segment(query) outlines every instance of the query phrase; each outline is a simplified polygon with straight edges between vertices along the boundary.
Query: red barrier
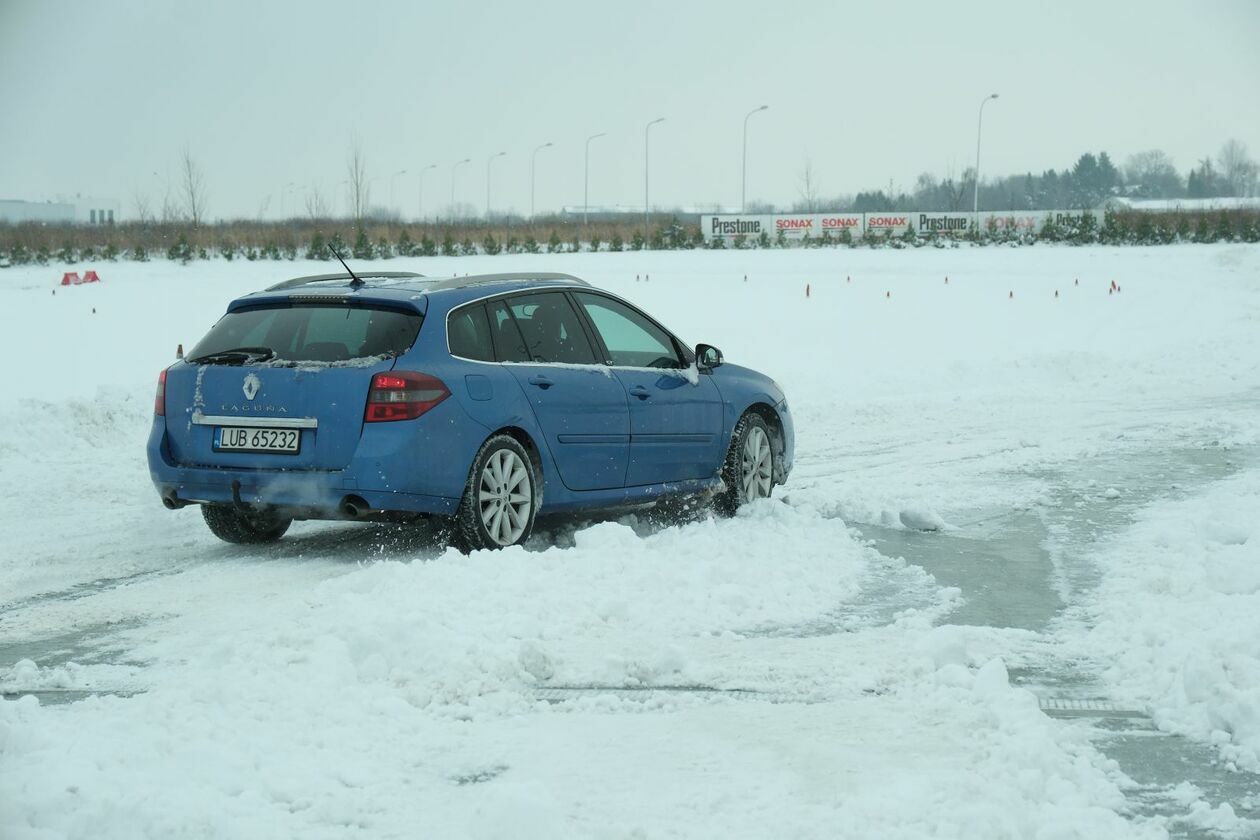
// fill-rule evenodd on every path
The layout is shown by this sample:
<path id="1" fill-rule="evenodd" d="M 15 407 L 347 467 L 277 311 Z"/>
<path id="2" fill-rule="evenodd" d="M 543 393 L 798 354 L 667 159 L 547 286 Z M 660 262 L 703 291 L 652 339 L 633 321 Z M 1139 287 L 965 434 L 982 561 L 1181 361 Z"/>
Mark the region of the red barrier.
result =
<path id="1" fill-rule="evenodd" d="M 78 285 L 82 282 L 78 273 L 76 272 L 65 272 L 63 276 L 61 283 L 62 286 L 68 286 L 72 284 Z"/>
<path id="2" fill-rule="evenodd" d="M 85 272 L 83 279 L 83 283 L 101 282 L 95 270 L 89 270 Z"/>

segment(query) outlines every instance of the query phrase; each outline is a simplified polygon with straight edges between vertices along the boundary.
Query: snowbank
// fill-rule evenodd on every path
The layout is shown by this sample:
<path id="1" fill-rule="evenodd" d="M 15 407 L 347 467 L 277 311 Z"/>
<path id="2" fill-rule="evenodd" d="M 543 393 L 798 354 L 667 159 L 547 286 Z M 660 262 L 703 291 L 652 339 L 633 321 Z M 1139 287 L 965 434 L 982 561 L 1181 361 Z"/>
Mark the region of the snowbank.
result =
<path id="1" fill-rule="evenodd" d="M 1223 759 L 1251 772 L 1260 772 L 1260 470 L 1254 469 L 1217 483 L 1198 497 L 1153 504 L 1097 558 L 1105 574 L 1092 608 L 1096 624 L 1079 642 L 1079 650 L 1101 664 L 1116 694 L 1149 706 L 1161 728 L 1216 744 Z"/>
<path id="2" fill-rule="evenodd" d="M 224 836 L 659 837 L 1163 837 L 1161 820 L 1125 820 L 1127 779 L 1090 744 L 1088 730 L 1048 719 L 1010 681 L 1000 652 L 1034 658 L 1028 638 L 996 629 L 931 627 L 960 596 L 856 539 L 846 522 L 948 531 L 1047 497 L 1037 469 L 1100 452 L 1140 451 L 1174 438 L 1260 443 L 1253 419 L 1260 250 L 1245 246 L 1037 249 L 640 253 L 399 260 L 396 267 L 432 274 L 561 268 L 629 297 L 691 342 L 705 341 L 782 382 L 797 422 L 797 465 L 785 493 L 731 521 L 703 521 L 656 532 L 611 522 L 576 531 L 572 546 L 461 556 L 362 526 L 299 524 L 280 547 L 247 550 L 217 544 L 191 511 L 165 512 L 149 484 L 143 451 L 157 371 L 204 333 L 231 297 L 290 276 L 327 271 L 327 263 L 116 264 L 98 285 L 49 294 L 63 267 L 8 269 L 0 275 L 0 338 L 11 364 L 0 392 L 0 474 L 32 502 L 0 508 L 0 642 L 67 636 L 70 661 L 0 671 L 0 688 L 124 688 L 142 692 L 55 706 L 0 700 L 0 834 L 3 838 Z M 1164 727 L 1214 741 L 1238 767 L 1255 767 L 1257 752 L 1257 479 L 1250 473 L 1199 499 L 1157 506 L 1102 558 L 1108 569 L 1081 652 L 1100 655 L 1118 697 L 1148 704 Z M 76 660 L 75 640 L 105 639 L 123 652 L 114 664 Z M 1201 825 L 1224 825 L 1229 815 L 1186 793 Z M 909 584 L 924 591 L 882 613 L 869 603 Z M 542 692 L 571 690 L 554 706 Z M 1117 484 L 1114 505 L 1135 497 Z"/>

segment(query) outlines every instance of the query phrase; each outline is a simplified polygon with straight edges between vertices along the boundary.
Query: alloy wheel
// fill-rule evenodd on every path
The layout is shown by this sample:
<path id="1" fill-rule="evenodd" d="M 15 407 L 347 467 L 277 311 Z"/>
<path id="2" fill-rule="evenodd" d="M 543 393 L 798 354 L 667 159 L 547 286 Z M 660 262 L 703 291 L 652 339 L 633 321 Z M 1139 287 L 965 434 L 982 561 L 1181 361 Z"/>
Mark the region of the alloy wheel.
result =
<path id="1" fill-rule="evenodd" d="M 490 539 L 500 546 L 512 545 L 520 539 L 529 523 L 533 500 L 528 471 L 519 456 L 509 449 L 499 449 L 491 454 L 483 468 L 478 486 L 478 507 L 482 522 Z"/>
<path id="2" fill-rule="evenodd" d="M 744 500 L 749 502 L 770 496 L 772 484 L 772 456 L 770 442 L 764 430 L 758 426 L 750 426 L 744 442 L 741 460 L 740 478 Z"/>

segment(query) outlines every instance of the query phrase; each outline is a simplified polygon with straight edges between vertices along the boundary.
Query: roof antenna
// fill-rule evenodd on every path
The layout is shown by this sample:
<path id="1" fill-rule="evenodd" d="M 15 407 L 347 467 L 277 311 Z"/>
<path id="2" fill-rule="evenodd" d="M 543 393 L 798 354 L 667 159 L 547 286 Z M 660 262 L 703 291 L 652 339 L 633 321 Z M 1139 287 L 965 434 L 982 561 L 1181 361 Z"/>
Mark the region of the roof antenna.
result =
<path id="1" fill-rule="evenodd" d="M 352 279 L 349 285 L 351 288 L 358 289 L 364 285 L 364 281 L 356 275 L 355 275 L 335 248 L 332 243 L 328 243 L 327 247 L 341 263 Z"/>

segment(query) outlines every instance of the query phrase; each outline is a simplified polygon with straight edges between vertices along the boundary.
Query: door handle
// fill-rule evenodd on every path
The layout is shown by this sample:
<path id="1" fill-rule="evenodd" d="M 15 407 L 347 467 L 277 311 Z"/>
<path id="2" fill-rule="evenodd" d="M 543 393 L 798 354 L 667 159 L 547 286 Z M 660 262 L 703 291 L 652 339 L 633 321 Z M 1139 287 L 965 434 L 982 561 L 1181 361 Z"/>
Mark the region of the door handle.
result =
<path id="1" fill-rule="evenodd" d="M 544 389 L 544 390 L 550 388 L 554 383 L 552 380 L 545 376 L 541 375 L 534 375 L 527 379 L 528 383 Z"/>
<path id="2" fill-rule="evenodd" d="M 641 400 L 647 400 L 650 396 L 650 392 L 646 387 L 639 385 L 629 388 L 629 394 L 639 398 Z"/>

